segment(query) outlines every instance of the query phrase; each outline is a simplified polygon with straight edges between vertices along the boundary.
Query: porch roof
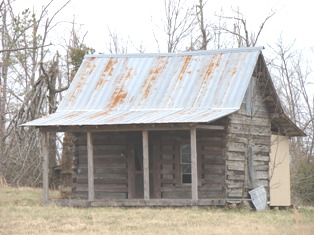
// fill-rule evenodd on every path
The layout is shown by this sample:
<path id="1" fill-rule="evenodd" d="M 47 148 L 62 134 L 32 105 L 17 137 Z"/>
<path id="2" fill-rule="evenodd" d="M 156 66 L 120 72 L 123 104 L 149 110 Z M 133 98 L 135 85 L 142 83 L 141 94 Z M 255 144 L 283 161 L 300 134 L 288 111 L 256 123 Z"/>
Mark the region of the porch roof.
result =
<path id="1" fill-rule="evenodd" d="M 213 121 L 237 111 L 236 107 L 229 109 L 222 109 L 200 110 L 189 109 L 187 110 L 182 109 L 174 110 L 140 110 L 118 111 L 113 112 L 107 111 L 67 111 L 57 112 L 52 114 L 25 124 L 26 125 L 31 125 L 40 127 L 49 126 L 81 126 L 106 125 L 151 124 L 185 123 L 205 123 Z"/>

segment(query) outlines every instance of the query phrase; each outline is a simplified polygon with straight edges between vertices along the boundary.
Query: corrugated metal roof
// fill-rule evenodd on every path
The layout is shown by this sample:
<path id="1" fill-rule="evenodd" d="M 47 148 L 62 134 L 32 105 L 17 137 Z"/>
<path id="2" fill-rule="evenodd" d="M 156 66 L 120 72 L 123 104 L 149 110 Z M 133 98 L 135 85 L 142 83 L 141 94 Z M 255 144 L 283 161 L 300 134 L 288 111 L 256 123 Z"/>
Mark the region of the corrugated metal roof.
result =
<path id="1" fill-rule="evenodd" d="M 69 111 L 57 112 L 45 117 L 27 123 L 27 125 L 42 126 L 69 126 L 100 125 L 130 124 L 147 124 L 170 123 L 203 123 L 213 121 L 237 111 L 237 109 L 215 109 L 213 110 L 138 110 L 105 112 L 95 111 Z M 41 124 L 38 124 L 39 120 Z"/>
<path id="2" fill-rule="evenodd" d="M 247 48 L 243 49 L 189 52 L 165 54 L 137 54 L 115 55 L 91 55 L 85 57 L 65 96 L 55 114 L 29 122 L 23 125 L 44 126 L 99 125 L 155 123 L 203 123 L 215 120 L 238 110 L 242 102 L 259 55 L 262 48 Z"/>

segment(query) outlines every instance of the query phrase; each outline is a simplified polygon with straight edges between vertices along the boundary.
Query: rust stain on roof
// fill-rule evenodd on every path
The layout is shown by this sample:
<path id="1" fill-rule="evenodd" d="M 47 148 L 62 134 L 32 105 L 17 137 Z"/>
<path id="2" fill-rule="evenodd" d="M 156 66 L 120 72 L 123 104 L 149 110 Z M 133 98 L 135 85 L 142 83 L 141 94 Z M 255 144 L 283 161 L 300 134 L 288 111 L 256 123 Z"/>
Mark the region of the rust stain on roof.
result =
<path id="1" fill-rule="evenodd" d="M 145 87 L 147 83 L 147 86 L 144 93 L 144 98 L 145 100 L 148 96 L 150 92 L 151 88 L 153 84 L 156 79 L 156 78 L 160 71 L 160 69 L 158 66 L 157 68 L 152 70 L 149 72 L 149 76 L 145 81 L 143 85 Z"/>
<path id="2" fill-rule="evenodd" d="M 242 53 L 240 53 L 237 59 L 234 63 L 234 65 L 232 69 L 231 70 L 233 71 L 227 71 L 231 73 L 231 78 L 234 78 L 239 69 L 241 65 L 243 65 L 246 58 L 246 54 Z"/>
<path id="3" fill-rule="evenodd" d="M 107 75 L 112 76 L 114 71 L 114 64 L 115 66 L 118 62 L 118 59 L 116 58 L 110 58 L 104 70 L 104 74 L 109 74 Z"/>
<path id="4" fill-rule="evenodd" d="M 178 80 L 182 80 L 182 79 L 184 75 L 185 73 L 186 75 L 186 70 L 189 64 L 192 57 L 193 56 L 187 56 L 183 58 L 185 59 L 184 62 L 183 66 L 178 77 Z"/>
<path id="5" fill-rule="evenodd" d="M 95 89 L 97 90 L 101 88 L 102 86 L 103 88 L 104 82 L 104 77 L 100 77 L 98 81 Z"/>
<path id="6" fill-rule="evenodd" d="M 81 89 L 85 84 L 85 76 L 82 76 L 79 81 L 76 87 L 75 86 L 75 91 L 72 93 L 70 98 L 69 101 L 71 104 L 76 98 L 76 96 L 80 93 L 82 89 Z"/>
<path id="7" fill-rule="evenodd" d="M 215 60 L 217 56 L 218 55 L 213 55 L 213 56 L 209 65 L 205 74 L 205 78 L 204 81 L 206 81 L 210 76 L 211 75 L 214 68 L 217 67 L 216 62 L 215 64 Z"/>
<path id="8" fill-rule="evenodd" d="M 94 64 L 95 58 L 93 57 L 91 58 L 90 58 L 86 66 L 85 75 L 91 75 L 95 69 L 96 67 L 95 62 Z"/>
<path id="9" fill-rule="evenodd" d="M 91 120 L 94 119 L 104 116 L 108 114 L 108 111 L 103 111 L 105 112 L 101 112 L 88 116 L 87 118 Z"/>
<path id="10" fill-rule="evenodd" d="M 120 115 L 107 120 L 105 120 L 109 123 L 113 123 L 117 122 L 121 120 L 123 120 L 127 117 L 131 115 L 133 115 L 131 114 L 136 112 L 134 111 L 128 111 L 130 112 L 125 112 L 125 113 Z"/>
<path id="11" fill-rule="evenodd" d="M 109 58 L 108 62 L 103 72 L 98 81 L 96 86 L 96 90 L 102 88 L 106 81 L 106 78 L 107 76 L 112 77 L 115 68 L 114 65 L 118 63 L 118 59 L 116 58 Z"/>
<path id="12" fill-rule="evenodd" d="M 132 77 L 133 73 L 133 68 L 126 68 L 126 73 L 124 77 L 127 81 L 128 80 Z"/>
<path id="13" fill-rule="evenodd" d="M 127 68 L 128 58 L 123 58 L 123 63 L 122 68 L 123 66 L 122 72 L 117 75 L 115 79 L 116 82 L 114 83 L 116 84 L 111 97 L 110 100 L 111 101 L 109 105 L 107 106 L 109 110 L 111 110 L 118 106 L 120 104 L 122 104 L 127 96 L 128 92 L 124 89 L 124 85 L 127 80 L 132 76 L 132 70 L 130 67 L 129 69 Z"/>
<path id="14" fill-rule="evenodd" d="M 206 89 L 207 85 L 206 87 L 205 85 L 210 77 L 213 79 L 213 76 L 211 76 L 214 69 L 215 69 L 219 68 L 222 58 L 222 54 L 218 54 L 220 55 L 213 55 L 211 60 L 210 63 L 207 68 L 204 76 L 202 75 L 199 77 L 202 79 L 202 83 L 200 87 L 201 91 L 198 93 L 202 93 L 203 90 Z M 217 58 L 218 56 L 218 60 Z"/>
<path id="15" fill-rule="evenodd" d="M 219 68 L 221 62 L 223 57 L 223 54 L 219 54 L 218 57 L 218 59 L 216 63 L 216 68 Z"/>
<path id="16" fill-rule="evenodd" d="M 148 78 L 145 81 L 143 85 L 143 88 L 145 88 L 144 94 L 143 98 L 146 99 L 150 93 L 151 87 L 153 86 L 154 82 L 159 74 L 160 74 L 164 67 L 167 63 L 167 61 L 166 59 L 162 57 L 158 57 L 159 62 L 157 68 L 152 68 L 149 72 Z"/>
<path id="17" fill-rule="evenodd" d="M 74 112 L 76 113 L 72 113 L 68 115 L 65 115 L 64 117 L 65 119 L 69 119 L 74 118 L 80 115 L 82 112 Z"/>
<path id="18" fill-rule="evenodd" d="M 120 88 L 115 89 L 114 93 L 113 94 L 111 100 L 112 98 L 112 103 L 110 105 L 109 109 L 113 109 L 114 108 L 119 104 L 123 103 L 123 102 L 125 99 L 127 95 L 127 93 L 122 87 Z"/>

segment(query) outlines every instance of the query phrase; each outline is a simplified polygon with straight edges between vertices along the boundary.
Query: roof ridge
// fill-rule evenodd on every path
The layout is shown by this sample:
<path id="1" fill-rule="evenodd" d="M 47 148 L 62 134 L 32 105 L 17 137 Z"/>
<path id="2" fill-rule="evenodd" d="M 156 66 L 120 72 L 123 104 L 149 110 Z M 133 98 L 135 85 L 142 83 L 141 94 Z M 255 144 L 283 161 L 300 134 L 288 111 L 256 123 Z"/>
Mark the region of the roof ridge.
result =
<path id="1" fill-rule="evenodd" d="M 265 48 L 262 46 L 260 47 L 246 47 L 236 48 L 224 49 L 206 50 L 190 51 L 186 51 L 167 53 L 140 53 L 120 54 L 91 54 L 85 55 L 85 57 L 83 58 L 98 57 L 102 58 L 105 57 L 113 57 L 117 58 L 122 57 L 150 57 L 165 56 L 163 57 L 170 56 L 168 57 L 174 56 L 203 55 L 219 54 L 243 52 L 254 52 L 263 50 Z"/>

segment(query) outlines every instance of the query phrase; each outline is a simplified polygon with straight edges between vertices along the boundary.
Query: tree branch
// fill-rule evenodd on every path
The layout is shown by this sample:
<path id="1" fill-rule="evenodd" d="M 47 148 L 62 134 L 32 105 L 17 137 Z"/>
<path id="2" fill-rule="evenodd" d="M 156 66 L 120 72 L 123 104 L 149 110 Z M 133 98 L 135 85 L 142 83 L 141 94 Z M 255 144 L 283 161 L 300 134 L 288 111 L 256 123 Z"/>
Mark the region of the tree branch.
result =
<path id="1" fill-rule="evenodd" d="M 34 47 L 26 47 L 11 49 L 4 49 L 0 50 L 0 53 L 5 52 L 12 52 L 24 50 L 30 50 L 42 48 L 47 47 L 52 45 L 52 43 L 51 43 L 47 45 L 43 45 Z"/>

